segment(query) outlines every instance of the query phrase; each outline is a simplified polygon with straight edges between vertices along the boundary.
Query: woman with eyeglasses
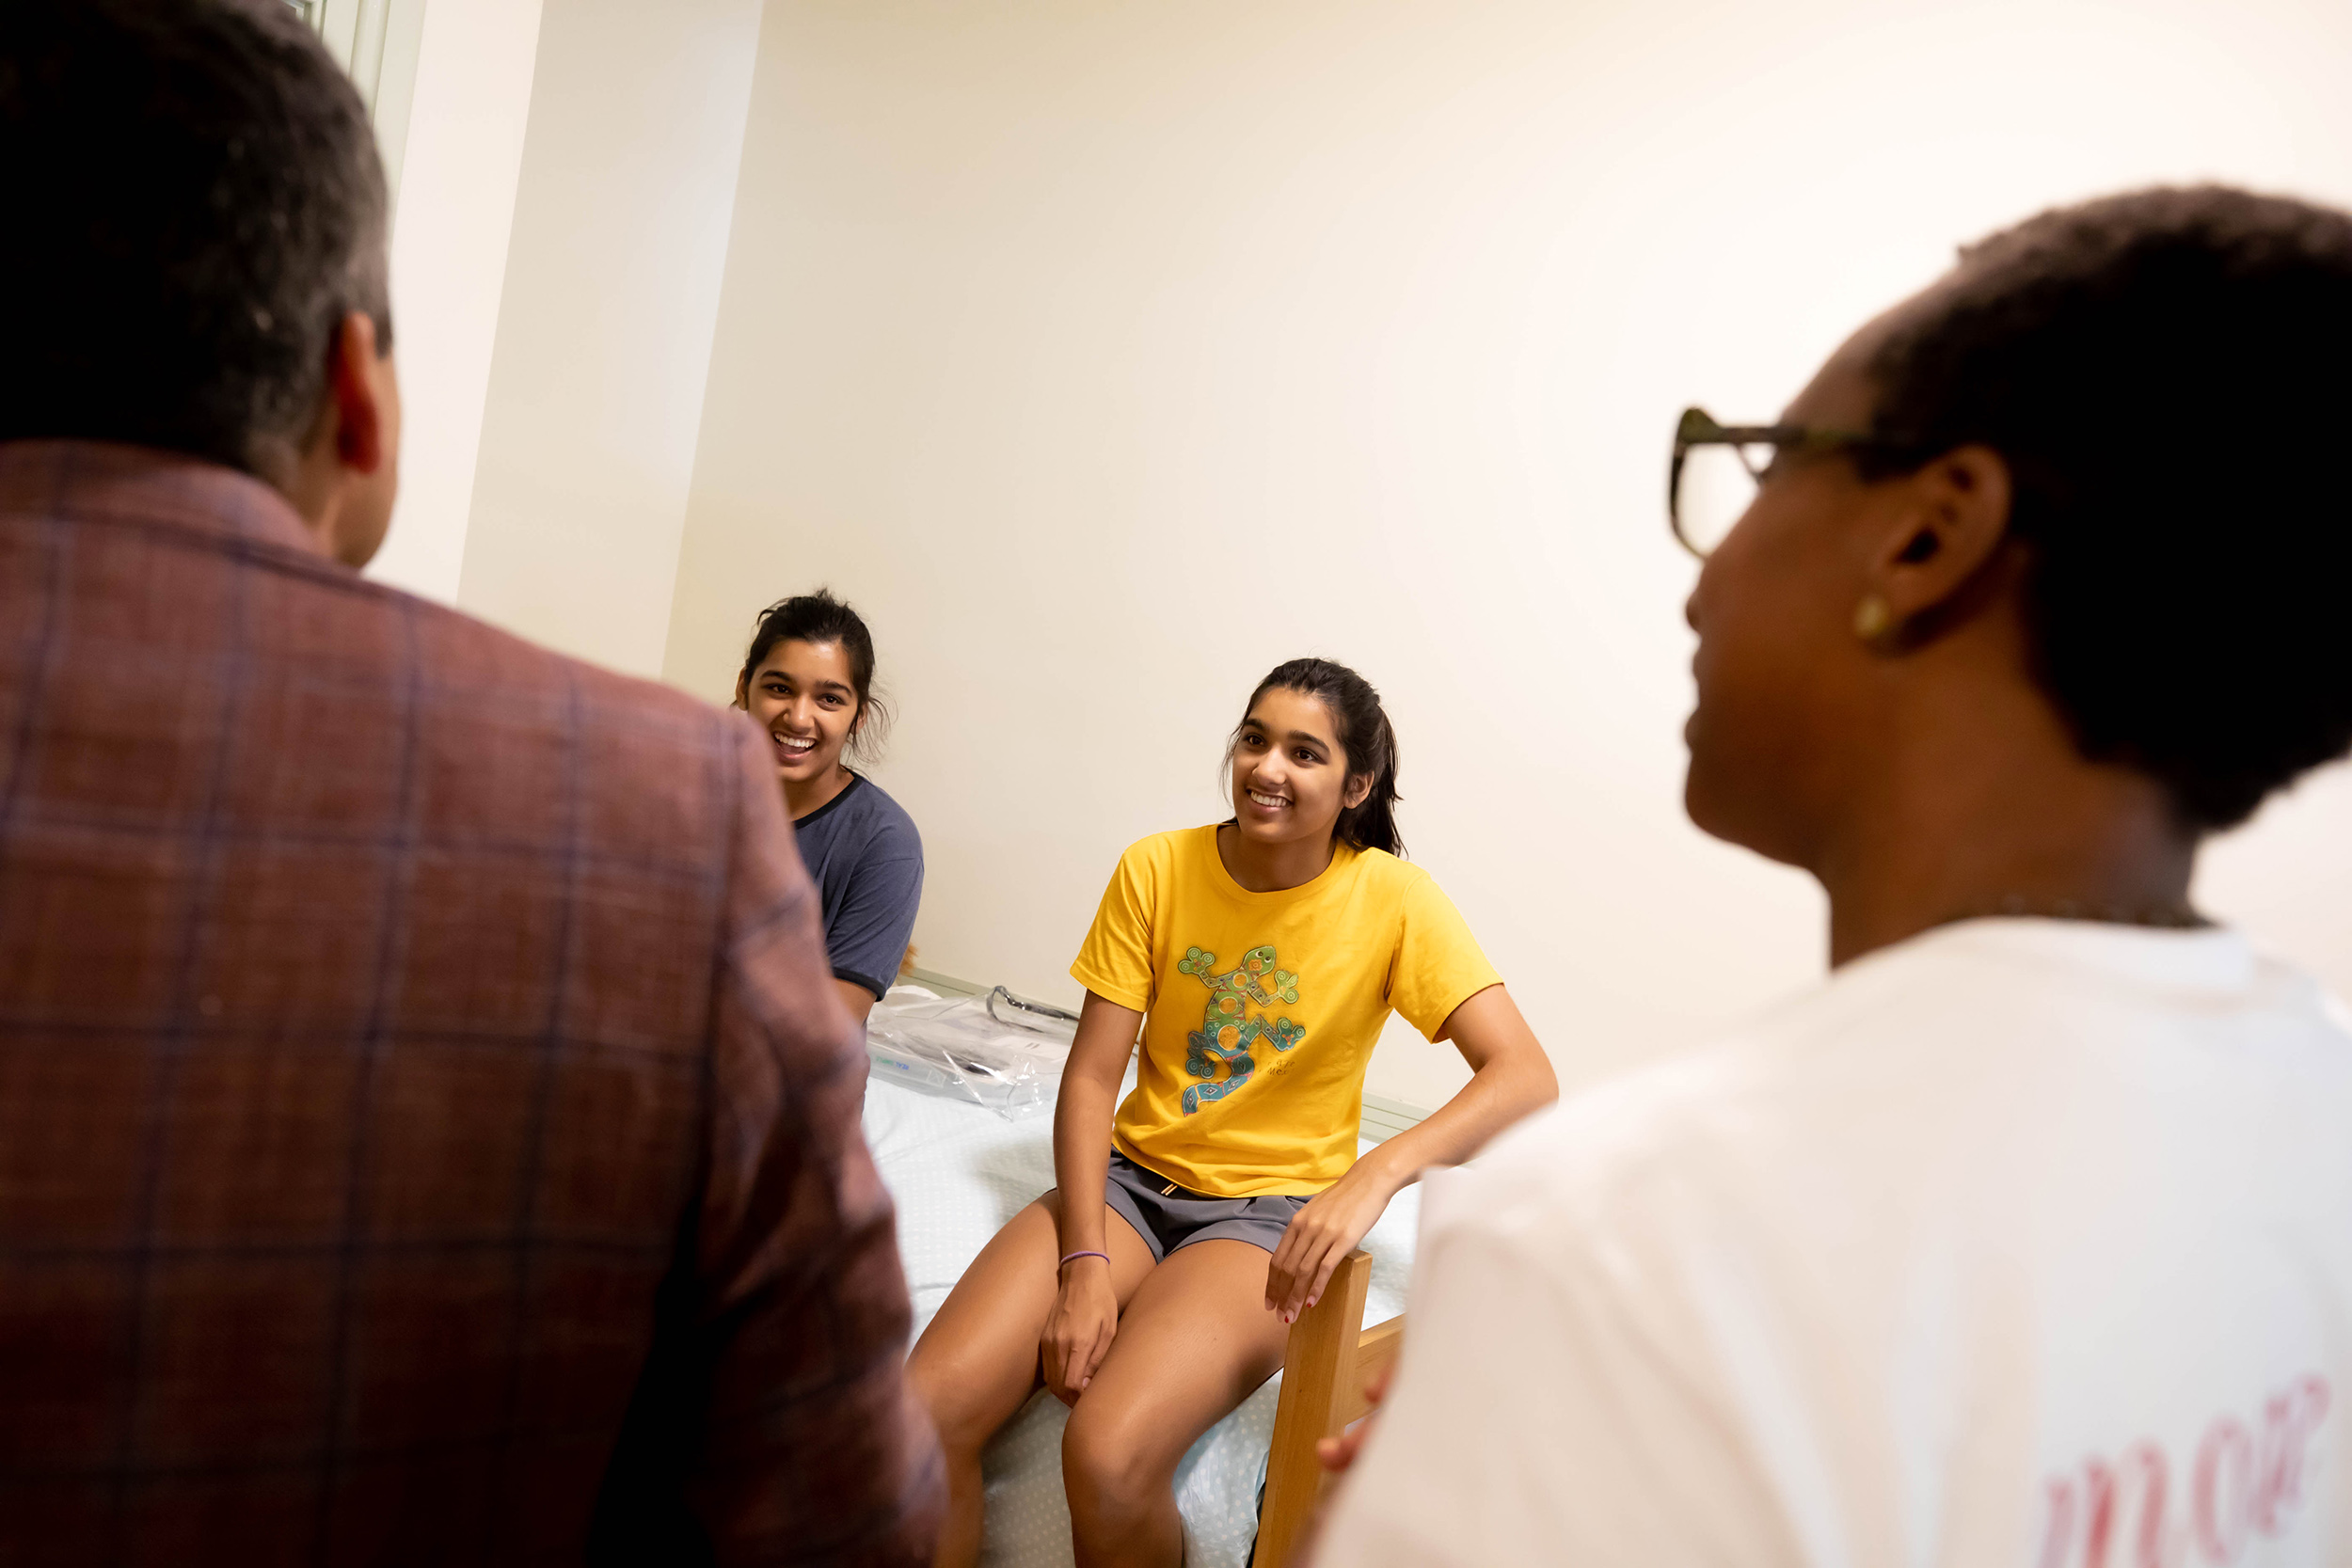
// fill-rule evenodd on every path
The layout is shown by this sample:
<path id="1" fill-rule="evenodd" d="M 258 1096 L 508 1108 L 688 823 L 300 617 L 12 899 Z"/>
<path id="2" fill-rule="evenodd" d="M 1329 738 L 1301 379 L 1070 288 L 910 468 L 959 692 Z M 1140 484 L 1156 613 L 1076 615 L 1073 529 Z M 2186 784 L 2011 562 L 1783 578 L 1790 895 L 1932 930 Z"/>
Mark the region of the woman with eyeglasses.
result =
<path id="1" fill-rule="evenodd" d="M 1946 277 L 1858 332 L 1772 424 L 1728 428 L 1693 410 L 1675 445 L 1675 531 L 1706 559 L 1687 615 L 1698 637 L 1686 807 L 1705 831 L 1813 874 L 1829 895 L 1828 981 L 1704 1054 L 1620 1081 L 1533 1119 L 1429 1195 L 1400 1380 L 1347 1477 L 1320 1560 L 1330 1564 L 1740 1563 L 2341 1563 L 2352 1560 L 2352 1041 L 2342 1006 L 2191 902 L 2199 847 L 2352 742 L 2352 499 L 2343 468 L 2352 401 L 2352 215 L 2208 187 L 2148 191 L 2045 214 L 1970 247 Z"/>

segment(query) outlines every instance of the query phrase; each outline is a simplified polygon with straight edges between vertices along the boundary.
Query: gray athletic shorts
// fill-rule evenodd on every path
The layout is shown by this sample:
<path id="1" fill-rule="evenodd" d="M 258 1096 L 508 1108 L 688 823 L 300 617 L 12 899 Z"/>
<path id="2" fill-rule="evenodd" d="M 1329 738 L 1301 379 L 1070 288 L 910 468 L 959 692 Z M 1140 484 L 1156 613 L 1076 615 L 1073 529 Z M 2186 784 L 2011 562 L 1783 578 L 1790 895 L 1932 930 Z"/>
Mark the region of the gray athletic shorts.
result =
<path id="1" fill-rule="evenodd" d="M 1235 1239 L 1274 1253 L 1294 1214 L 1309 1200 L 1307 1196 L 1268 1196 L 1247 1198 L 1220 1198 L 1187 1191 L 1135 1164 L 1115 1149 L 1110 1154 L 1104 1200 L 1135 1229 L 1152 1250 L 1155 1262 L 1193 1243 L 1215 1239 Z"/>

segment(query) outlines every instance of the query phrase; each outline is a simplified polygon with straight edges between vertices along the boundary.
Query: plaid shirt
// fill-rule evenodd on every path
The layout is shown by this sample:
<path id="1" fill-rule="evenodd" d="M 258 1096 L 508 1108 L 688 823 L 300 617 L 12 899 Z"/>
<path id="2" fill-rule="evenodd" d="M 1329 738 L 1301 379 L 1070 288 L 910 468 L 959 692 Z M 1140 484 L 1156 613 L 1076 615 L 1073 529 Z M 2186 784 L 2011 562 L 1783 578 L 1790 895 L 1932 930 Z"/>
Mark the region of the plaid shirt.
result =
<path id="1" fill-rule="evenodd" d="M 941 1484 L 936 1446 L 900 1375 L 910 1317 L 888 1201 L 856 1128 L 866 1058 L 833 992 L 818 922 L 760 737 L 737 716 L 551 655 L 327 562 L 275 491 L 229 470 L 126 447 L 33 441 L 0 446 L 0 1562 L 927 1561 Z"/>

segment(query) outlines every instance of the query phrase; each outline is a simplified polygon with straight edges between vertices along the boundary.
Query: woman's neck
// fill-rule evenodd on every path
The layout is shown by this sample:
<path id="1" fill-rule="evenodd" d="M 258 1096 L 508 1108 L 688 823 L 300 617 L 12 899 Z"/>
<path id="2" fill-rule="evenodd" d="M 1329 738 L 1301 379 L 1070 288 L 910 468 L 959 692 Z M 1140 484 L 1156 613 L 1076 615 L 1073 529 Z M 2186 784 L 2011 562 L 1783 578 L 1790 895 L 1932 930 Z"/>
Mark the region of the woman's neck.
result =
<path id="1" fill-rule="evenodd" d="M 797 822 L 820 809 L 841 794 L 853 781 L 854 775 L 837 761 L 830 769 L 807 781 L 784 780 L 783 790 L 788 817 Z"/>
<path id="2" fill-rule="evenodd" d="M 1221 863 L 1235 882 L 1248 892 L 1265 893 L 1290 890 L 1312 880 L 1328 866 L 1335 853 L 1335 841 L 1329 836 L 1264 845 L 1248 838 L 1235 824 L 1228 823 L 1216 829 L 1216 845 Z"/>
<path id="3" fill-rule="evenodd" d="M 1832 966 L 1954 920 L 2004 913 L 2056 915 L 2155 925 L 2196 924 L 2188 900 L 2199 835 L 2182 821 L 2161 784 L 2132 768 L 2084 761 L 2060 723 L 2038 700 L 1985 705 L 1996 721 L 1971 727 L 1891 722 L 1892 740 L 1869 772 L 1869 784 L 1838 813 L 1837 830 L 1810 866 L 1830 895 Z"/>

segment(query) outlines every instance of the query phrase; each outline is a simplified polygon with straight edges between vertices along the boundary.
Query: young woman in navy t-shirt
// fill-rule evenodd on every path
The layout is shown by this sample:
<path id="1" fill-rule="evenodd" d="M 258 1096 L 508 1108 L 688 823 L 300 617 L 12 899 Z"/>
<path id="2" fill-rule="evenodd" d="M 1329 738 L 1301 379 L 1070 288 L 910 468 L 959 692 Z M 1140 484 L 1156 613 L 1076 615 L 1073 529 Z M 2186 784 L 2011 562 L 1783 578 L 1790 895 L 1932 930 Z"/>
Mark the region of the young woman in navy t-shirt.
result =
<path id="1" fill-rule="evenodd" d="M 818 890 L 831 965 L 845 1006 L 861 1024 L 897 974 L 908 951 L 924 878 L 920 836 L 909 815 L 879 786 L 848 767 L 846 757 L 868 758 L 877 752 L 890 714 L 871 690 L 875 658 L 870 632 L 852 608 L 821 590 L 782 600 L 760 615 L 739 678 L 735 699 L 771 736 L 779 780 L 803 859 Z"/>

